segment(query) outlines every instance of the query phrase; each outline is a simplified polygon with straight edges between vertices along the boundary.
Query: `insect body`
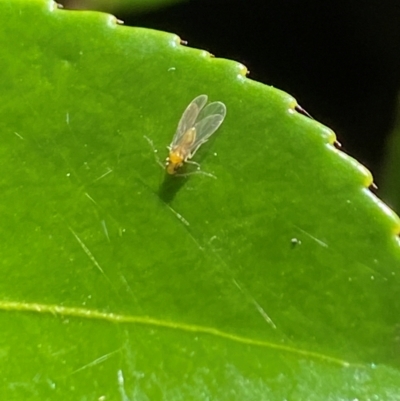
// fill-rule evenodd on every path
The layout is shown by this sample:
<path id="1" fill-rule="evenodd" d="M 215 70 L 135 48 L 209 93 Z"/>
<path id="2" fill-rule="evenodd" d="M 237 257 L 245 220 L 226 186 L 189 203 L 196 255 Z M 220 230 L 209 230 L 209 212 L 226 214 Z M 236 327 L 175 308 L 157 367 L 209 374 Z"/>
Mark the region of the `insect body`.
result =
<path id="1" fill-rule="evenodd" d="M 224 120 L 226 113 L 226 106 L 221 102 L 213 102 L 206 105 L 208 99 L 207 95 L 200 95 L 193 100 L 187 107 L 180 120 L 175 134 L 171 143 L 168 147 L 169 151 L 169 155 L 166 161 L 166 171 L 170 174 L 176 174 L 177 170 L 186 162 L 192 158 L 200 146 L 207 141 L 210 137 L 218 128 Z"/>

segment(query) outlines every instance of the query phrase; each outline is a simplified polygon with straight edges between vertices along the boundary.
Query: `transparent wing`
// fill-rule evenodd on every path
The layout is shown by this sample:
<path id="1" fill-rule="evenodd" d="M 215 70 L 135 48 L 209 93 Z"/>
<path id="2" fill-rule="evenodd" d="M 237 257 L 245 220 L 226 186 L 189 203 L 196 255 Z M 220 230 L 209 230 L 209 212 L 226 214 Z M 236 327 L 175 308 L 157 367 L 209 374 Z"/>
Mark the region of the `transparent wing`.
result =
<path id="1" fill-rule="evenodd" d="M 185 110 L 180 120 L 175 134 L 171 143 L 170 148 L 172 148 L 177 145 L 180 141 L 182 137 L 188 130 L 194 126 L 196 120 L 207 101 L 208 98 L 207 95 L 200 95 L 192 100 Z"/>
<path id="2" fill-rule="evenodd" d="M 209 138 L 219 127 L 222 123 L 225 117 L 226 113 L 226 106 L 221 102 L 213 102 L 206 106 L 203 110 L 199 116 L 198 121 L 195 125 L 196 134 L 196 138 L 192 146 L 191 157 L 192 157 L 200 146 L 209 139 Z"/>

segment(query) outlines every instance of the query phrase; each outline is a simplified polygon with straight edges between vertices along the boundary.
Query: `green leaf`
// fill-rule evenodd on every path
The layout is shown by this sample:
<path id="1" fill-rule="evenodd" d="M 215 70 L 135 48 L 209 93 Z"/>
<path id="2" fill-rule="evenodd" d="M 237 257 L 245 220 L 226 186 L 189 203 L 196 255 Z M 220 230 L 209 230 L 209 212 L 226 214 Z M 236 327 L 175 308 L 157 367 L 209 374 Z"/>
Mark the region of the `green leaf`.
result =
<path id="1" fill-rule="evenodd" d="M 334 147 L 335 136 L 329 129 L 295 111 L 296 101 L 283 92 L 247 79 L 243 65 L 179 45 L 179 37 L 166 33 L 117 25 L 114 18 L 105 14 L 59 10 L 52 2 L 15 0 L 0 3 L 1 89 L 1 231 L 2 255 L 0 291 L 0 369 L 2 373 L 0 392 L 4 400 L 292 400 L 397 400 L 400 378 L 399 309 L 399 218 L 367 189 L 372 180 L 368 171 Z M 162 160 L 184 109 L 195 96 L 203 93 L 226 104 L 228 114 L 221 128 L 194 156 L 205 172 L 215 175 L 166 176 L 157 163 L 150 140 Z"/>

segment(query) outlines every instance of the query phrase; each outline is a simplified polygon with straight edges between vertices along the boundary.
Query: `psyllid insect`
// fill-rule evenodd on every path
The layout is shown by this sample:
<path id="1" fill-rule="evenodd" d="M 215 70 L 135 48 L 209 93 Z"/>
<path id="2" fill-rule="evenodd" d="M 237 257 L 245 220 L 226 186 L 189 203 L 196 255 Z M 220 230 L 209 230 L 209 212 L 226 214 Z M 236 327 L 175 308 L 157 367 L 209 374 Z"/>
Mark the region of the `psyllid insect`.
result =
<path id="1" fill-rule="evenodd" d="M 226 106 L 221 101 L 213 102 L 206 105 L 208 99 L 208 95 L 200 95 L 192 100 L 184 112 L 180 120 L 175 134 L 171 143 L 168 147 L 169 151 L 169 155 L 166 160 L 166 171 L 170 174 L 176 174 L 177 170 L 186 162 L 196 164 L 190 160 L 202 144 L 206 142 L 210 137 L 219 127 L 222 123 L 226 114 Z"/>

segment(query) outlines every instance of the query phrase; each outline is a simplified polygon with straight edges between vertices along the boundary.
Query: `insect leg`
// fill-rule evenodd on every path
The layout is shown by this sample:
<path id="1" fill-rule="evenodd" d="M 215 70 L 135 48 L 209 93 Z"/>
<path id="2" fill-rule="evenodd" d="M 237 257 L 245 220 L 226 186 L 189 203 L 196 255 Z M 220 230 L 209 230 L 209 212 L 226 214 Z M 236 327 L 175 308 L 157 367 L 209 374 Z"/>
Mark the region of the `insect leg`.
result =
<path id="1" fill-rule="evenodd" d="M 180 177 L 184 177 L 198 174 L 202 174 L 212 178 L 216 179 L 218 178 L 214 175 L 210 173 L 206 172 L 202 170 L 198 170 L 196 171 L 185 173 L 179 173 L 175 174 L 175 176 Z"/>
<path id="2" fill-rule="evenodd" d="M 194 161 L 190 160 L 186 160 L 185 163 L 192 164 L 192 165 L 196 165 L 198 168 L 199 171 L 200 169 L 200 164 Z"/>

